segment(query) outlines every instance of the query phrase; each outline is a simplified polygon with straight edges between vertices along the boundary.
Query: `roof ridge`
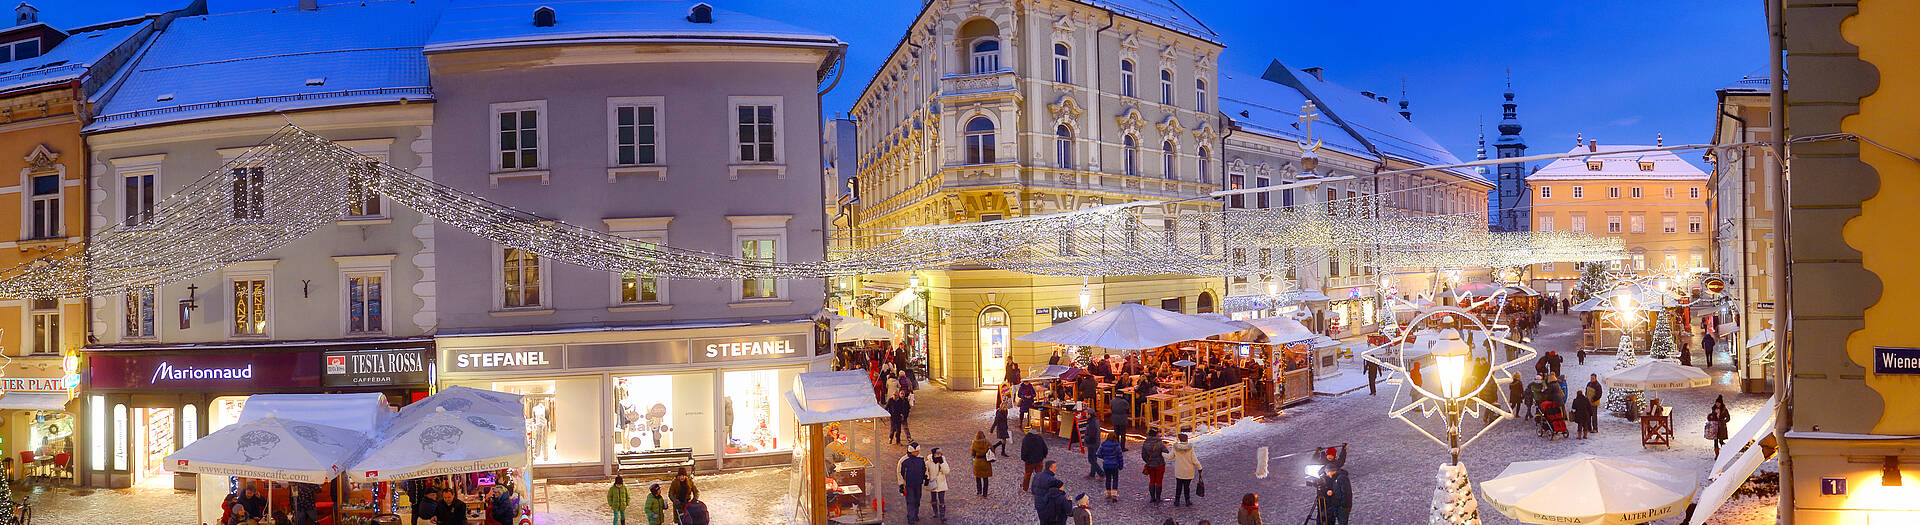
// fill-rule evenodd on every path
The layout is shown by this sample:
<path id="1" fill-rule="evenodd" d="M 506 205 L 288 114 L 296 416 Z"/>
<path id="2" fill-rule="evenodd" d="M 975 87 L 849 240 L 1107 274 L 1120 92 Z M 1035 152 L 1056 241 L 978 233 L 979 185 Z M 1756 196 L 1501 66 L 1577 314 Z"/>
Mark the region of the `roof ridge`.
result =
<path id="1" fill-rule="evenodd" d="M 285 53 L 234 58 L 154 67 L 140 69 L 140 71 L 158 71 L 215 64 L 229 63 L 276 58 L 357 52 L 366 51 L 383 51 L 417 49 L 423 49 L 423 46 L 394 46 L 390 47 L 357 48 L 347 49 L 310 51 L 295 53 Z"/>

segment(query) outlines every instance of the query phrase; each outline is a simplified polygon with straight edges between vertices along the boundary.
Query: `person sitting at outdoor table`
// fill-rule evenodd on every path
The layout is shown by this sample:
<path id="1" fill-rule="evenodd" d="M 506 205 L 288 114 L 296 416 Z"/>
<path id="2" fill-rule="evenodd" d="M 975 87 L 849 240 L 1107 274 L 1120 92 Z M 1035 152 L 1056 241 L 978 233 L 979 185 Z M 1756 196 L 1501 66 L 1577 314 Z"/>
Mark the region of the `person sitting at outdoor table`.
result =
<path id="1" fill-rule="evenodd" d="M 448 489 L 440 492 L 442 505 L 440 505 L 435 521 L 435 525 L 468 525 L 467 517 L 468 507 L 465 501 L 459 498 L 455 490 Z"/>
<path id="2" fill-rule="evenodd" d="M 251 486 L 247 486 L 242 495 L 237 501 L 239 505 L 243 507 L 248 515 L 258 518 L 266 516 L 265 511 L 267 504 L 267 500 L 259 494 L 258 490 Z"/>
<path id="3" fill-rule="evenodd" d="M 222 525 L 230 525 L 245 524 L 251 519 L 249 514 L 243 505 L 235 505 L 229 509 L 230 513 L 222 520 Z"/>

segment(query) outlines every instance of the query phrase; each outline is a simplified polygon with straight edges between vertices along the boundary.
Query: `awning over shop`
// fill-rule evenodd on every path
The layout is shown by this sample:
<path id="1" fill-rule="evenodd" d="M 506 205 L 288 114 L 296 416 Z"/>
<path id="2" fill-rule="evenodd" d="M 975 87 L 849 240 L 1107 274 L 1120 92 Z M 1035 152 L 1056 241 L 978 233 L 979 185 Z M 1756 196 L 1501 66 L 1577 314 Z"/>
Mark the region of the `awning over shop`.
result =
<path id="1" fill-rule="evenodd" d="M 1305 341 L 1314 339 L 1317 335 L 1301 323 L 1293 319 L 1284 317 L 1265 317 L 1245 320 L 1245 322 L 1252 325 L 1267 335 L 1269 344 L 1284 344 Z"/>
<path id="2" fill-rule="evenodd" d="M 1737 458 L 1727 470 L 1722 472 L 1716 477 L 1700 492 L 1694 513 L 1688 523 L 1690 525 L 1703 525 L 1747 479 L 1765 459 L 1760 446 L 1752 446 L 1739 453 Z"/>
<path id="3" fill-rule="evenodd" d="M 1753 337 L 1748 340 L 1746 344 L 1746 348 L 1751 348 L 1764 345 L 1772 342 L 1774 338 L 1774 332 L 1772 328 L 1767 328 L 1760 331 Z"/>
<path id="4" fill-rule="evenodd" d="M 916 295 L 912 289 L 902 289 L 887 301 L 877 308 L 882 311 L 893 314 L 901 314 L 908 305 L 914 300 Z"/>
<path id="5" fill-rule="evenodd" d="M 70 398 L 64 393 L 9 392 L 0 397 L 0 409 L 53 410 L 62 410 Z"/>
<path id="6" fill-rule="evenodd" d="M 1715 328 L 1717 336 L 1725 336 L 1733 333 L 1739 330 L 1737 323 L 1721 323 Z"/>
<path id="7" fill-rule="evenodd" d="M 802 424 L 813 424 L 860 419 L 885 417 L 890 414 L 877 403 L 874 397 L 872 384 L 864 371 L 856 370 L 800 373 L 794 377 L 792 389 L 786 392 L 786 398 L 794 410 L 796 420 Z"/>

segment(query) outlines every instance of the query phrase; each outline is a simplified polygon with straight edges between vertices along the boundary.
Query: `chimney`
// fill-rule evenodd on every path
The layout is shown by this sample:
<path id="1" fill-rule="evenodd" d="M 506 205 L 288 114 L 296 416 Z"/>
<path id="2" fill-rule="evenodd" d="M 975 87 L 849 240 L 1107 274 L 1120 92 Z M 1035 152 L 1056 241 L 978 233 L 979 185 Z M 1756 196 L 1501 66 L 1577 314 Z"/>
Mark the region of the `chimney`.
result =
<path id="1" fill-rule="evenodd" d="M 298 0 L 297 6 L 300 11 L 317 11 L 319 8 L 318 0 Z"/>
<path id="2" fill-rule="evenodd" d="M 1597 152 L 1597 139 L 1588 141 L 1589 152 Z"/>
<path id="3" fill-rule="evenodd" d="M 26 25 L 38 22 L 38 14 L 39 10 L 27 2 L 23 1 L 16 7 L 16 25 Z"/>
<path id="4" fill-rule="evenodd" d="M 1320 81 L 1324 81 L 1323 72 L 1325 70 L 1321 67 L 1310 67 L 1300 70 Z"/>
<path id="5" fill-rule="evenodd" d="M 533 25 L 537 27 L 553 27 L 557 22 L 557 15 L 554 9 L 550 7 L 542 6 L 533 11 Z"/>
<path id="6" fill-rule="evenodd" d="M 713 7 L 706 3 L 702 2 L 691 7 L 686 18 L 687 21 L 695 23 L 709 24 L 713 23 L 712 13 Z"/>

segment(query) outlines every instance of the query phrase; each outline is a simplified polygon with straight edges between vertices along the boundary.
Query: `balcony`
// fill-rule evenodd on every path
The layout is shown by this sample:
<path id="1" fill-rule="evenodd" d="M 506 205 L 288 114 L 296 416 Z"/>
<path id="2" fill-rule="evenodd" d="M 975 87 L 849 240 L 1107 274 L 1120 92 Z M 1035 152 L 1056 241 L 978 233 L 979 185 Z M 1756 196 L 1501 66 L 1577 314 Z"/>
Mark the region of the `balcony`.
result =
<path id="1" fill-rule="evenodd" d="M 1016 77 L 1012 70 L 1003 70 L 998 72 L 986 73 L 949 75 L 941 78 L 939 98 L 945 100 L 984 98 L 992 95 L 1003 94 L 1017 96 Z"/>

